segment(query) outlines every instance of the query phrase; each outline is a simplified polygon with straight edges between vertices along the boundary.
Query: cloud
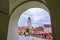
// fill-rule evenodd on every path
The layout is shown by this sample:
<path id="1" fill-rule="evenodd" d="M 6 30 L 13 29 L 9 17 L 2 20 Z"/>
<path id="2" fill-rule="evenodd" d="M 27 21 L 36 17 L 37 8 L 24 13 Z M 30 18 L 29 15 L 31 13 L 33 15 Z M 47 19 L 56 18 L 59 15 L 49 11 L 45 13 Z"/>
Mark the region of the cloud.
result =
<path id="1" fill-rule="evenodd" d="M 31 16 L 32 23 L 37 23 L 38 24 L 38 23 L 42 24 L 46 23 L 46 24 L 50 23 L 51 24 L 50 16 L 48 12 L 45 10 L 41 8 L 32 8 L 30 9 L 29 9 L 22 13 L 19 19 L 18 24 L 19 25 L 27 25 L 27 22 L 26 22 L 29 16 L 30 18 Z M 37 26 L 39 25 L 34 24 L 32 25 Z"/>

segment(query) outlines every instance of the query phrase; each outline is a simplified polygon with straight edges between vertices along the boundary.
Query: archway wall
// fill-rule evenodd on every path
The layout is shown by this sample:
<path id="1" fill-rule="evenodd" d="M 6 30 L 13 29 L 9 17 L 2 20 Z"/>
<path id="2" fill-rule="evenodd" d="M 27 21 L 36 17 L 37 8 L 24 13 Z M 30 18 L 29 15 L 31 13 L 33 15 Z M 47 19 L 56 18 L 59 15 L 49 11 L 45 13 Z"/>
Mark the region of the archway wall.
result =
<path id="1" fill-rule="evenodd" d="M 49 12 L 48 8 L 42 3 L 40 2 L 35 1 L 32 1 L 25 3 L 17 8 L 15 10 L 10 18 L 9 24 L 8 33 L 7 40 L 19 40 L 18 33 L 18 26 L 17 28 L 18 24 L 18 20 L 21 14 L 21 13 L 30 8 L 42 8 L 48 11 Z"/>
<path id="2" fill-rule="evenodd" d="M 9 0 L 9 15 L 11 15 L 11 12 L 18 6 L 24 3 L 31 1 L 40 1 L 46 4 L 47 4 L 45 0 Z"/>
<path id="3" fill-rule="evenodd" d="M 9 16 L 7 15 L 4 14 L 6 13 L 0 12 L 0 40 L 7 40 L 7 32 L 8 28 Z"/>
<path id="4" fill-rule="evenodd" d="M 9 0 L 9 15 L 11 15 L 12 10 L 18 5 L 24 2 L 24 1 L 28 1 L 26 0 Z"/>

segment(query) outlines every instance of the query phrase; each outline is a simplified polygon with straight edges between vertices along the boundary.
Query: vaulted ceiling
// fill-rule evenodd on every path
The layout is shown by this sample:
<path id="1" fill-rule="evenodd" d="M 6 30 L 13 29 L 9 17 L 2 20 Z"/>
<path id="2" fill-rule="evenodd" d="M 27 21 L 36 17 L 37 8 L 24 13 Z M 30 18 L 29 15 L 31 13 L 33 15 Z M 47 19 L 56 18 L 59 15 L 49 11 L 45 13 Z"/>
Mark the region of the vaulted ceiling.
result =
<path id="1" fill-rule="evenodd" d="M 19 4 L 22 4 L 23 2 L 26 2 L 26 1 L 34 1 L 34 0 L 0 0 L 0 12 L 2 12 L 3 14 L 10 15 L 11 13 L 15 7 L 18 6 Z M 55 10 L 58 11 L 60 6 L 59 5 L 59 0 L 45 0 L 45 1 L 44 0 L 37 0 L 37 1 L 43 1 L 46 2 L 49 9 L 56 11 Z M 57 8 L 58 10 L 56 10 Z M 36 1 L 36 0 L 35 0 Z"/>

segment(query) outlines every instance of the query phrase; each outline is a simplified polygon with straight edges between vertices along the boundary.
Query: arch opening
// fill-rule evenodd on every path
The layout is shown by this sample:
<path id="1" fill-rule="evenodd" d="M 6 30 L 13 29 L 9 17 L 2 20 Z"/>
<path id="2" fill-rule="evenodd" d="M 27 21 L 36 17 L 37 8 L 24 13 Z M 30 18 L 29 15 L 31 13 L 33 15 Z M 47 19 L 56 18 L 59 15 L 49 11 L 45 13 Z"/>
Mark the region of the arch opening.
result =
<path id="1" fill-rule="evenodd" d="M 48 12 L 46 13 L 49 13 L 49 11 L 47 7 L 42 3 L 35 1 L 31 1 L 26 3 L 25 3 L 14 10 L 14 11 L 10 18 L 9 23 L 8 33 L 7 40 L 19 40 L 18 29 L 17 25 L 18 27 L 18 21 L 21 14 L 22 16 L 22 11 L 24 14 L 25 10 L 29 9 L 28 10 L 32 8 L 40 8 Z M 29 18 L 27 19 L 31 19 L 33 18 Z M 34 40 L 33 37 L 32 39 Z M 32 12 L 32 11 L 31 10 L 31 12 Z M 44 16 L 45 16 L 45 15 L 44 14 Z M 37 17 L 37 19 L 38 19 L 38 18 Z M 36 19 L 35 18 L 35 20 L 36 20 Z"/>
<path id="2" fill-rule="evenodd" d="M 51 39 L 52 35 L 52 29 L 51 24 L 50 13 L 47 11 L 41 8 L 30 8 L 28 9 L 21 14 L 18 21 L 18 30 L 19 40 L 25 40 L 23 39 L 30 40 L 28 39 L 32 40 L 49 40 L 50 39 L 51 40 L 52 38 Z M 41 39 L 41 38 L 42 38 L 43 39 Z"/>

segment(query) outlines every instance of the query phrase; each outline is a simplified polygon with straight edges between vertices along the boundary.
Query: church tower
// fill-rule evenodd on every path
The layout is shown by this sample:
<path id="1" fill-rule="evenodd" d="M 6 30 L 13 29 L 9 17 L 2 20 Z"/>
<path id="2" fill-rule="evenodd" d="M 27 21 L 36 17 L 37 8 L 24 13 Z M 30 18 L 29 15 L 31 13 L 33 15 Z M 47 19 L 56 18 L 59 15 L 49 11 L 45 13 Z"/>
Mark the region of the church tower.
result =
<path id="1" fill-rule="evenodd" d="M 27 20 L 27 26 L 30 27 L 31 27 L 31 20 L 30 16 Z"/>

